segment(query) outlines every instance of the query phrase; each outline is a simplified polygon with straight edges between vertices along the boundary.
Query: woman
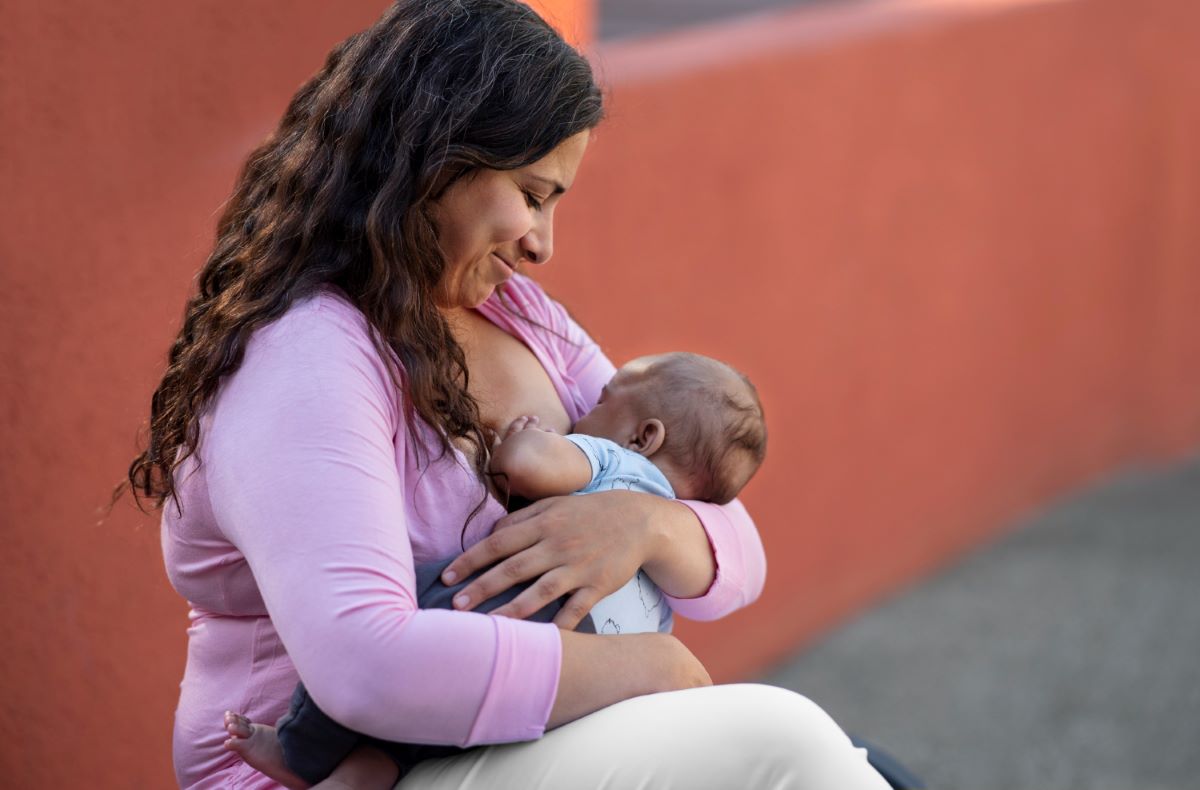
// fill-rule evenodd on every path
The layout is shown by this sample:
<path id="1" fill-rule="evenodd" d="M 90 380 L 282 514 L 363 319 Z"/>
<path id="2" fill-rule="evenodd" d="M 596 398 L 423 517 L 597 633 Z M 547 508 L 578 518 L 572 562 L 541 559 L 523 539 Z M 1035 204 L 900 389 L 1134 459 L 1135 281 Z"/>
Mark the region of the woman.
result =
<path id="1" fill-rule="evenodd" d="M 566 593 L 570 596 L 556 623 L 566 629 L 642 567 L 685 616 L 716 618 L 758 597 L 764 569 L 754 526 L 738 503 L 720 507 L 623 492 L 553 499 L 507 516 L 482 484 L 494 432 L 522 414 L 562 431 L 593 405 L 613 366 L 562 309 L 518 271 L 550 260 L 554 210 L 572 181 L 603 108 L 587 63 L 526 7 L 508 0 L 407 0 L 332 52 L 323 70 L 296 94 L 275 135 L 251 156 L 227 208 L 153 403 L 150 444 L 129 470 L 134 490 L 163 504 L 163 548 L 171 582 L 192 604 L 188 662 L 176 718 L 175 766 L 181 786 L 275 787 L 223 748 L 222 711 L 242 710 L 254 721 L 274 722 L 300 677 L 319 706 L 349 728 L 392 741 L 496 746 L 422 764 L 401 783 L 406 787 L 529 786 L 531 765 L 548 787 L 678 783 L 682 786 L 885 787 L 820 709 L 790 692 L 754 686 L 712 687 L 701 664 L 669 634 L 595 636 L 518 619 Z M 459 612 L 415 608 L 412 564 L 451 556 L 465 549 L 445 580 L 502 561 L 470 587 Z M 525 579 L 535 582 L 498 617 L 467 611 L 484 598 Z"/>

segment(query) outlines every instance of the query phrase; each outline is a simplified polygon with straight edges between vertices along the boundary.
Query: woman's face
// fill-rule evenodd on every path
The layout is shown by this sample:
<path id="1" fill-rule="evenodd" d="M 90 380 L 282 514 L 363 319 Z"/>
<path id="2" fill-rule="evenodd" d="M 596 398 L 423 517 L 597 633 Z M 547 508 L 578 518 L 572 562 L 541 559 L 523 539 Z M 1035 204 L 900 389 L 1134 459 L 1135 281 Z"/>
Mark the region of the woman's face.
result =
<path id="1" fill-rule="evenodd" d="M 562 195 L 572 184 L 589 139 L 589 133 L 584 131 L 566 140 L 543 158 L 520 169 L 504 171 L 485 169 L 474 172 L 451 185 L 432 208 L 447 266 L 438 290 L 438 305 L 444 309 L 473 308 L 483 303 L 526 262 L 540 264 L 549 260 L 553 251 L 553 222 L 554 210 Z"/>

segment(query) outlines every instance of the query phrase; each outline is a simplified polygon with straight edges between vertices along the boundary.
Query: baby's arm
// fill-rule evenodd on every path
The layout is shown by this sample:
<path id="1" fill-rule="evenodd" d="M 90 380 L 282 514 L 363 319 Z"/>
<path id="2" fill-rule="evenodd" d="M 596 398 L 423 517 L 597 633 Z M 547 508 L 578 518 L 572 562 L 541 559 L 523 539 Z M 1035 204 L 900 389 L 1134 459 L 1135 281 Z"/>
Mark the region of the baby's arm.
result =
<path id="1" fill-rule="evenodd" d="M 592 478 L 591 462 L 580 448 L 563 436 L 538 428 L 536 417 L 521 417 L 514 421 L 493 451 L 489 467 L 499 486 L 506 487 L 509 493 L 533 500 L 552 496 L 567 495 L 587 486 Z"/>

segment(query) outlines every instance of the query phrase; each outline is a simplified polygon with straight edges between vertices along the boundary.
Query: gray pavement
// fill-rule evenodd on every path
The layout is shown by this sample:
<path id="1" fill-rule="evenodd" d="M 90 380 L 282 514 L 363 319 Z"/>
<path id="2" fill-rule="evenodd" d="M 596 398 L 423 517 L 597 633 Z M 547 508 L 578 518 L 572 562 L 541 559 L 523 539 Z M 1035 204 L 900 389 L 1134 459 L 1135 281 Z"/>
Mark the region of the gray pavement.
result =
<path id="1" fill-rule="evenodd" d="M 822 3 L 851 2 L 856 0 L 598 0 L 598 35 L 601 40 L 607 40 L 663 33 L 679 28 L 773 9 Z"/>
<path id="2" fill-rule="evenodd" d="M 1200 787 L 1200 463 L 1199 459 L 1164 469 L 1132 471 L 1053 506 L 998 541 L 847 624 L 766 677 L 764 681 L 802 692 L 824 706 L 848 731 L 878 742 L 901 758 L 936 790 L 1177 790 Z"/>

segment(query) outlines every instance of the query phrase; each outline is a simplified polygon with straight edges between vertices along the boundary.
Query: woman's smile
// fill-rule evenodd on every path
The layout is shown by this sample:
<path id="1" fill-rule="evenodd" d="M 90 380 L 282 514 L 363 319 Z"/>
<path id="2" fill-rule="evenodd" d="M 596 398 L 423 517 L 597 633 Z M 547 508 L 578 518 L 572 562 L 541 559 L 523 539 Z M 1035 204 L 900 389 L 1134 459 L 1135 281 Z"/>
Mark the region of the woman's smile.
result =
<path id="1" fill-rule="evenodd" d="M 434 216 L 445 267 L 439 287 L 438 302 L 443 309 L 474 308 L 486 301 L 497 287 L 508 281 L 520 268 L 523 261 L 539 264 L 547 262 L 553 253 L 553 221 L 555 208 L 563 194 L 573 181 L 588 144 L 589 132 L 583 131 L 565 140 L 544 157 L 525 166 L 511 170 L 481 169 L 472 172 L 452 184 L 434 205 Z"/>
<path id="2" fill-rule="evenodd" d="M 491 253 L 492 257 L 499 262 L 500 266 L 507 272 L 504 276 L 503 282 L 508 280 L 511 276 L 517 272 L 517 267 L 515 264 L 511 264 L 497 253 Z"/>

